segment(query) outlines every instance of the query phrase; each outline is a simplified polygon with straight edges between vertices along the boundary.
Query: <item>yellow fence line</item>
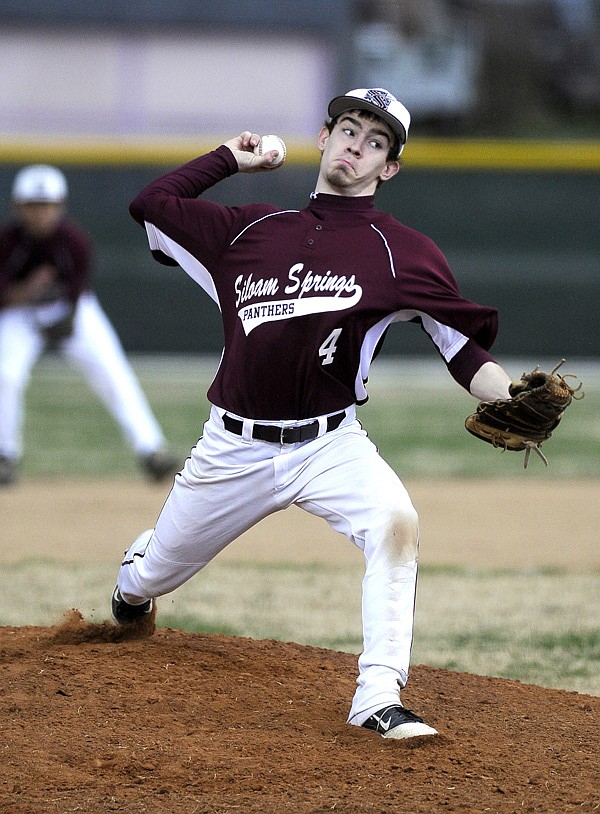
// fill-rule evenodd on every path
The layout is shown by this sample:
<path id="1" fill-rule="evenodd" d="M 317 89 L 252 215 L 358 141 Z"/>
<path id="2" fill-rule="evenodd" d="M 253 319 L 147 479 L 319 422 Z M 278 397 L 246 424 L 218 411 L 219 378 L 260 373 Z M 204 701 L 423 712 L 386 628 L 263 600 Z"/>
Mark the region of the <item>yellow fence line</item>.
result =
<path id="1" fill-rule="evenodd" d="M 540 170 L 595 171 L 600 170 L 600 141 L 572 140 L 512 140 L 474 139 L 439 140 L 421 139 L 406 147 L 405 167 L 440 169 L 482 169 L 536 171 Z"/>
<path id="2" fill-rule="evenodd" d="M 438 139 L 417 137 L 407 145 L 403 158 L 404 169 L 451 170 L 559 171 L 592 172 L 600 170 L 600 140 L 446 139 Z M 178 165 L 210 150 L 223 141 L 219 138 L 194 140 L 104 139 L 96 138 L 72 140 L 53 138 L 44 139 L 4 137 L 0 134 L 0 164 L 17 164 L 41 162 L 86 166 Z M 293 166 L 316 166 L 319 154 L 314 143 L 307 141 L 288 141 L 287 164 Z"/>

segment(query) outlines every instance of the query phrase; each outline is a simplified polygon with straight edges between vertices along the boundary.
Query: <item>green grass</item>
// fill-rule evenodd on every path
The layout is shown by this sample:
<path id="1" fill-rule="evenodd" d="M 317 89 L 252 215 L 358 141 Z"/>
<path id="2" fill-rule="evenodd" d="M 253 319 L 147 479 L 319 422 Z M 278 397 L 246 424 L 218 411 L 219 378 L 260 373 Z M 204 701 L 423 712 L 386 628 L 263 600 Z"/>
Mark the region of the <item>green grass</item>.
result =
<path id="1" fill-rule="evenodd" d="M 369 391 L 372 397 L 362 410 L 361 416 L 370 435 L 378 444 L 383 455 L 397 472 L 406 477 L 497 477 L 523 473 L 524 453 L 504 452 L 475 438 L 464 429 L 465 417 L 475 410 L 476 401 L 447 376 L 433 379 L 423 376 L 424 382 L 415 381 L 414 370 L 405 378 L 399 362 L 396 376 L 389 366 L 379 375 L 374 376 Z M 540 459 L 532 454 L 527 472 L 544 470 L 544 476 L 558 478 L 600 476 L 600 389 L 597 377 L 589 375 L 586 381 L 584 398 L 573 402 L 553 436 L 542 446 L 550 464 L 547 470 Z M 514 365 L 505 365 L 511 375 L 519 376 L 523 369 Z"/>
<path id="2" fill-rule="evenodd" d="M 442 364 L 408 360 L 375 362 L 369 385 L 370 400 L 359 411 L 359 417 L 384 456 L 402 477 L 496 477 L 523 474 L 523 453 L 502 452 L 472 437 L 464 428 L 465 417 L 474 409 L 476 402 L 450 379 Z M 78 373 L 58 360 L 46 358 L 34 372 L 26 400 L 24 476 L 65 477 L 132 475 L 136 470 L 136 461 L 126 447 L 116 424 Z M 145 391 L 172 448 L 184 458 L 201 433 L 209 408 L 205 394 L 217 366 L 216 359 L 164 357 L 156 359 L 134 359 L 134 364 Z M 571 406 L 553 437 L 543 447 L 550 462 L 548 469 L 533 455 L 528 471 L 542 471 L 549 478 L 600 476 L 600 381 L 597 371 L 584 382 L 586 397 Z M 512 365 L 508 372 L 516 376 L 522 372 L 521 366 Z"/>
<path id="3" fill-rule="evenodd" d="M 512 679 L 600 696 L 600 631 L 599 618 L 600 572 L 574 573 L 559 569 L 535 570 L 483 570 L 423 566 L 420 571 L 412 662 L 453 670 Z M 196 577 L 171 594 L 158 600 L 158 625 L 198 633 L 216 633 L 260 639 L 276 639 L 356 653 L 361 649 L 360 586 L 363 572 L 360 563 L 347 566 L 222 563 L 215 561 Z M 109 617 L 109 597 L 117 569 L 107 564 L 72 564 L 32 560 L 4 566 L 0 575 L 0 625 L 51 625 L 59 622 L 65 610 L 76 606 L 87 619 L 100 622 Z"/>
<path id="4" fill-rule="evenodd" d="M 134 475 L 137 471 L 137 462 L 133 453 L 126 445 L 116 422 L 90 389 L 81 374 L 58 359 L 47 357 L 34 371 L 26 399 L 22 475 L 32 477 L 98 477 Z M 209 410 L 205 395 L 210 380 L 209 366 L 200 359 L 196 362 L 165 358 L 161 360 L 134 360 L 134 367 L 149 401 L 171 448 L 184 458 L 200 435 Z"/>

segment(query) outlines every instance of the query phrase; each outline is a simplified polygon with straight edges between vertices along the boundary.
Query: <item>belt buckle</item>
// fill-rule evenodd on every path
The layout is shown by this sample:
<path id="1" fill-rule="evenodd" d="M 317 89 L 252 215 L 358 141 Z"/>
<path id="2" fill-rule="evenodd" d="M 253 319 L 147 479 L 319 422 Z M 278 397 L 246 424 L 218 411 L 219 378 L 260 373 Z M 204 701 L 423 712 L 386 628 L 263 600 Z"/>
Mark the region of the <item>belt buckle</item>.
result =
<path id="1" fill-rule="evenodd" d="M 286 426 L 282 426 L 280 432 L 280 444 L 292 444 L 314 439 L 319 436 L 319 424 L 318 419 L 305 424 Z M 286 433 L 287 431 L 289 440 L 286 440 Z"/>

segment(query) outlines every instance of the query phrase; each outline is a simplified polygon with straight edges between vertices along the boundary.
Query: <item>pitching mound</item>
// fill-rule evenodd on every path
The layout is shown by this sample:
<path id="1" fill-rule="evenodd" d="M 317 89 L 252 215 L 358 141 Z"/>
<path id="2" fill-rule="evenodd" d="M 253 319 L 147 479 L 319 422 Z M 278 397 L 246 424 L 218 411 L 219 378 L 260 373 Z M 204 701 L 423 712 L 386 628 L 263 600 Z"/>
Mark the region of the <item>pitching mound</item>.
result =
<path id="1" fill-rule="evenodd" d="M 109 623 L 91 625 L 73 610 L 58 628 L 0 628 L 2 752 L 0 810 L 12 814 L 47 814 L 51 812 L 182 814 L 213 814 L 230 811 L 307 814 L 336 811 L 346 814 L 399 812 L 582 812 L 596 810 L 600 802 L 598 776 L 600 698 L 525 685 L 515 682 L 415 666 L 403 700 L 439 729 L 439 737 L 395 742 L 344 723 L 354 687 L 356 657 L 350 654 L 267 640 L 259 641 L 215 635 L 196 635 L 168 629 L 138 631 L 140 638 L 123 639 Z"/>

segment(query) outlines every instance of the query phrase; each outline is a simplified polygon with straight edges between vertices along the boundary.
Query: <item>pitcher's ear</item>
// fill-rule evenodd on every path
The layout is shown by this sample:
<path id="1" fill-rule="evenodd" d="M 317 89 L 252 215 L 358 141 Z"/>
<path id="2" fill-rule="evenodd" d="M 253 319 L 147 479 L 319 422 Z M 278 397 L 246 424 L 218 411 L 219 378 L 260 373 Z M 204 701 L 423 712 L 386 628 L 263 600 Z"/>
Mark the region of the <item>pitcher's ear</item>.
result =
<path id="1" fill-rule="evenodd" d="M 324 125 L 320 131 L 317 138 L 317 146 L 321 153 L 324 149 L 327 140 L 330 134 L 328 129 Z"/>
<path id="2" fill-rule="evenodd" d="M 400 163 L 397 161 L 389 161 L 380 175 L 380 180 L 385 181 L 389 180 L 395 176 L 399 171 L 400 167 Z"/>

